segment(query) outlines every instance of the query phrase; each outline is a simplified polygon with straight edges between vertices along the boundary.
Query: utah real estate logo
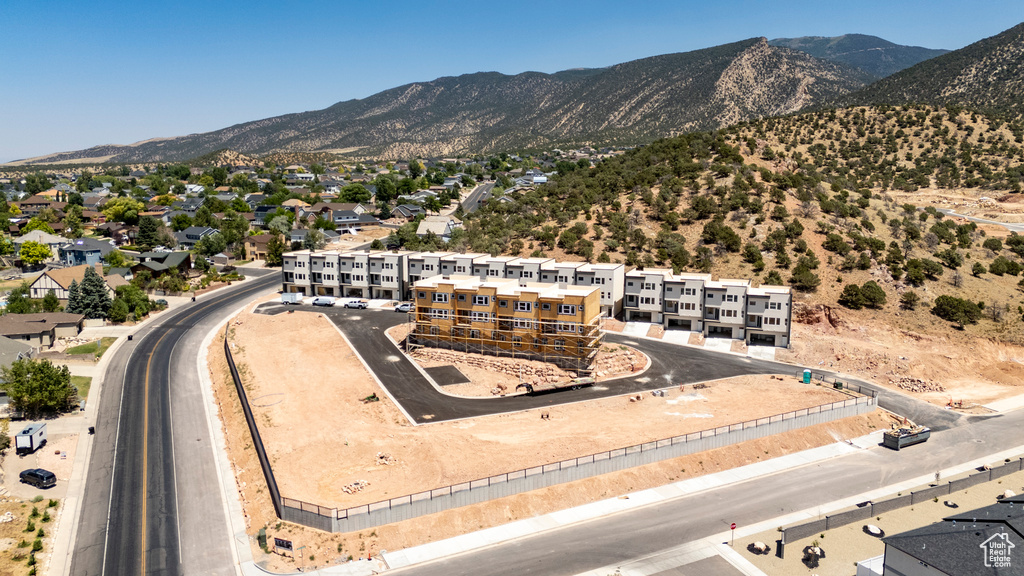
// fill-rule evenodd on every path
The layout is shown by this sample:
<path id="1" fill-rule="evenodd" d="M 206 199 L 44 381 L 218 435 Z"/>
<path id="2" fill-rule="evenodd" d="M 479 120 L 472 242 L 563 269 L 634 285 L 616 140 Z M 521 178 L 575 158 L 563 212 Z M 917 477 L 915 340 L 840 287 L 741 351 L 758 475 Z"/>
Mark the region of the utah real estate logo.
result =
<path id="1" fill-rule="evenodd" d="M 983 549 L 984 559 L 984 566 L 988 568 L 1009 568 L 1011 564 L 1011 552 L 1015 545 L 1009 539 L 1009 533 L 1001 532 L 993 535 L 979 545 Z"/>

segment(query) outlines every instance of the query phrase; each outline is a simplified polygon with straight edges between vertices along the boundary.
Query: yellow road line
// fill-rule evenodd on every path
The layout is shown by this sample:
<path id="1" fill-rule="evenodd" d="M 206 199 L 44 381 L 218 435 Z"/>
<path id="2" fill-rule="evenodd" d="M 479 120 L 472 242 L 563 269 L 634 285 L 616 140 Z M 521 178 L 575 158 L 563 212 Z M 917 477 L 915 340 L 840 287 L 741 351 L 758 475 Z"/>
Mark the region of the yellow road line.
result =
<path id="1" fill-rule="evenodd" d="M 154 345 L 147 360 L 145 375 L 144 398 L 143 436 L 142 467 L 142 503 L 141 510 L 142 514 L 141 535 L 141 574 L 145 576 L 146 572 L 147 496 L 148 454 L 148 420 L 150 369 L 153 357 L 159 345 L 170 331 L 165 331 Z M 264 287 L 256 289 L 246 289 L 216 301 L 210 302 L 178 320 L 175 322 L 182 322 L 220 302 L 238 296 L 247 292 L 264 288 Z"/>

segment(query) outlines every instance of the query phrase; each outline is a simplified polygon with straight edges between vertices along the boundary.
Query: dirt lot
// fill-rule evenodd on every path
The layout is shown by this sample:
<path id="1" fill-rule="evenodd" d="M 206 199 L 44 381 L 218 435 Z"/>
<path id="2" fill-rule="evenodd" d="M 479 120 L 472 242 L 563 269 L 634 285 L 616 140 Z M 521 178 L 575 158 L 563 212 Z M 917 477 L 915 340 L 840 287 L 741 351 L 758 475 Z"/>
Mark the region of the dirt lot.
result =
<path id="1" fill-rule="evenodd" d="M 858 522 L 820 534 L 786 545 L 786 559 L 779 559 L 774 554 L 775 541 L 779 536 L 778 531 L 771 531 L 736 540 L 735 547 L 738 552 L 770 576 L 788 576 L 800 574 L 815 574 L 821 576 L 849 576 L 855 573 L 854 563 L 883 554 L 885 546 L 879 539 L 865 532 L 863 527 L 869 523 L 882 529 L 885 535 L 894 535 L 939 521 L 943 518 L 997 503 L 996 497 L 1008 489 L 1018 493 L 1024 492 L 1024 473 L 1017 473 L 943 497 L 936 502 L 929 501 L 890 512 L 863 522 Z M 816 541 L 825 554 L 819 561 L 818 566 L 812 569 L 802 563 L 804 548 L 812 545 Z M 756 554 L 748 548 L 755 540 L 772 545 L 772 552 L 768 554 Z M 945 506 L 946 501 L 956 504 L 957 508 Z M 978 555 L 980 574 L 982 557 Z"/>
<path id="2" fill-rule="evenodd" d="M 517 387 L 521 382 L 533 385 L 558 384 L 568 383 L 577 375 L 551 364 L 539 361 L 509 359 L 450 350 L 437 349 L 422 347 L 409 352 L 410 357 L 422 367 L 454 366 L 469 379 L 469 383 L 442 386 L 445 393 L 460 396 L 478 397 L 503 396 L 516 394 Z M 595 380 L 599 382 L 643 372 L 650 364 L 649 358 L 641 352 L 629 346 L 605 344 L 597 354 L 594 365 Z M 387 330 L 393 341 L 401 343 L 408 332 L 409 325 L 403 324 Z M 520 395 L 526 391 L 519 390 Z"/>
<path id="3" fill-rule="evenodd" d="M 0 576 L 21 576 L 29 574 L 33 566 L 28 565 L 33 556 L 31 552 L 34 540 L 40 538 L 43 548 L 34 554 L 35 567 L 39 573 L 46 574 L 49 563 L 53 540 L 53 532 L 56 528 L 60 500 L 41 499 L 38 503 L 4 496 L 0 501 Z M 34 518 L 29 518 L 34 508 L 38 512 Z M 30 520 L 33 530 L 28 531 Z M 54 507 L 49 507 L 49 503 L 54 503 Z M 44 535 L 39 535 L 40 529 Z"/>
<path id="4" fill-rule="evenodd" d="M 926 323 L 932 321 L 931 315 L 913 315 L 903 312 L 908 329 L 878 329 L 885 311 L 849 311 L 841 308 L 803 307 L 794 308 L 793 345 L 790 350 L 778 349 L 777 359 L 839 371 L 882 384 L 939 405 L 962 400 L 965 408 L 1024 393 L 1024 348 L 962 333 L 938 335 Z"/>
<path id="5" fill-rule="evenodd" d="M 327 320 L 314 313 L 300 312 L 276 316 L 243 314 L 231 324 L 234 351 L 283 495 L 331 506 L 348 507 L 553 461 L 846 398 L 835 390 L 799 384 L 792 378 L 748 377 L 716 382 L 704 389 L 671 390 L 666 398 L 647 397 L 639 403 L 618 398 L 546 409 L 551 419 L 542 420 L 538 411 L 411 427 L 375 384 Z M 221 353 L 222 342 L 215 341 L 210 348 L 211 371 L 227 432 L 229 454 L 239 479 L 250 534 L 268 526 L 268 536 L 282 533 L 309 546 L 318 563 L 381 549 L 399 549 L 644 488 L 740 465 L 866 433 L 888 424 L 881 414 L 863 416 L 732 447 L 634 469 L 382 527 L 361 534 L 329 535 L 293 526 L 278 526 Z M 284 567 L 290 561 L 256 551 L 270 565 Z M 343 488 L 359 480 L 368 484 L 350 494 Z M 365 404 L 359 400 L 375 392 L 383 401 Z M 330 423 L 319 428 L 313 422 Z"/>

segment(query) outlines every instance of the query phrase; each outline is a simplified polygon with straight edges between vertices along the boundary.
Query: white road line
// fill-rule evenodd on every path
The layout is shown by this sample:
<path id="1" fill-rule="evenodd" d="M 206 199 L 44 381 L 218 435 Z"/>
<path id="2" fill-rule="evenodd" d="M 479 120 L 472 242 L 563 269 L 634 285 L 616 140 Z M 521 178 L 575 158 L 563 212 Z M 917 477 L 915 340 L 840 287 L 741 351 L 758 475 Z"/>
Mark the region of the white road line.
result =
<path id="1" fill-rule="evenodd" d="M 184 566 L 183 557 L 183 550 L 181 540 L 180 515 L 180 508 L 178 500 L 178 485 L 176 475 L 176 463 L 174 447 L 174 421 L 172 409 L 173 397 L 170 390 L 171 384 L 171 376 L 170 372 L 174 353 L 183 336 L 174 342 L 175 343 L 168 358 L 167 377 L 168 381 L 168 412 L 171 449 L 172 467 L 172 481 L 174 488 L 174 497 L 176 528 L 176 532 L 179 549 L 179 564 Z"/>
<path id="2" fill-rule="evenodd" d="M 126 360 L 122 381 L 122 388 L 121 397 L 119 402 L 117 430 L 115 436 L 115 441 L 111 472 L 111 485 L 108 504 L 108 510 L 105 529 L 104 544 L 104 548 L 101 562 L 101 576 L 105 576 L 106 558 L 108 549 L 110 529 L 110 523 L 113 501 L 113 492 L 114 482 L 116 478 L 116 457 L 120 432 L 121 420 L 124 406 L 123 402 L 125 392 L 128 363 Z M 129 360 L 134 353 L 135 349 L 128 353 Z M 99 408 L 97 408 L 97 418 L 99 414 Z"/>

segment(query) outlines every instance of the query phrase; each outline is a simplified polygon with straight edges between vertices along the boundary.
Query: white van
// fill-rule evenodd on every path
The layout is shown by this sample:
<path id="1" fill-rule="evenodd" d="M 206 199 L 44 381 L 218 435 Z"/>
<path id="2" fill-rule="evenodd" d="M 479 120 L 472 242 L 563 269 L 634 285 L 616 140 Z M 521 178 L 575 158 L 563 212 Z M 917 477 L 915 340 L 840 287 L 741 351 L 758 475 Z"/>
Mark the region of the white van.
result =
<path id="1" fill-rule="evenodd" d="M 328 296 L 316 296 L 312 301 L 312 306 L 334 306 L 335 302 L 335 298 Z"/>

